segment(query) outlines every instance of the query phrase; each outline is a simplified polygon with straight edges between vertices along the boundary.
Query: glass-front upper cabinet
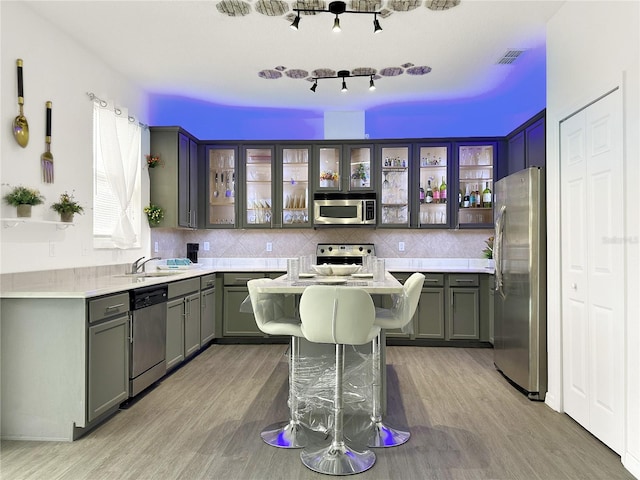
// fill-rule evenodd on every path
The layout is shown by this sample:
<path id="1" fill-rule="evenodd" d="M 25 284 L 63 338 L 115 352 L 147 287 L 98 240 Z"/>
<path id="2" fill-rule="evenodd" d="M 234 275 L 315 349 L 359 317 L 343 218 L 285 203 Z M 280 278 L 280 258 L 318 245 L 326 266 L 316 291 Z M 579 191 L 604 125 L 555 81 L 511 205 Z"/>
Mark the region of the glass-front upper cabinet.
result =
<path id="1" fill-rule="evenodd" d="M 230 146 L 211 146 L 206 148 L 206 155 L 208 171 L 207 197 L 208 201 L 206 224 L 207 228 L 233 228 L 236 224 L 236 200 L 235 196 L 237 148 Z"/>
<path id="2" fill-rule="evenodd" d="M 374 191 L 374 186 L 372 164 L 374 148 L 372 144 L 362 145 L 352 144 L 350 145 L 324 145 L 315 147 L 314 152 L 318 167 L 314 172 L 315 177 L 314 186 L 316 192 L 338 192 L 361 191 Z"/>
<path id="3" fill-rule="evenodd" d="M 380 184 L 377 190 L 379 194 L 378 201 L 380 205 L 378 226 L 408 227 L 410 222 L 409 213 L 410 192 L 409 183 L 409 171 L 410 147 L 406 145 L 398 145 L 396 146 L 381 146 L 377 159 L 381 175 L 379 180 Z"/>
<path id="4" fill-rule="evenodd" d="M 284 228 L 299 228 L 311 225 L 309 212 L 310 202 L 309 193 L 310 147 L 300 146 L 288 146 L 279 148 L 279 157 L 281 161 L 280 179 L 282 186 L 281 197 L 282 205 L 280 210 L 282 215 L 281 224 Z"/>
<path id="5" fill-rule="evenodd" d="M 243 219 L 243 226 L 249 228 L 271 228 L 273 220 L 273 194 L 274 150 L 272 146 L 267 147 L 247 147 L 243 149 L 245 193 L 244 197 L 245 215 Z"/>
<path id="6" fill-rule="evenodd" d="M 417 220 L 419 227 L 434 227 L 441 228 L 449 224 L 448 203 L 449 199 L 448 184 L 448 166 L 450 162 L 450 153 L 451 149 L 449 145 L 424 145 L 418 147 L 419 181 L 418 189 L 419 211 Z"/>
<path id="7" fill-rule="evenodd" d="M 457 176 L 459 185 L 458 200 L 458 225 L 470 227 L 477 226 L 485 227 L 493 225 L 493 189 L 495 156 L 497 148 L 497 144 L 464 144 L 458 146 L 458 163 Z"/>
<path id="8" fill-rule="evenodd" d="M 374 189 L 372 174 L 373 146 L 369 145 L 345 145 L 346 153 L 346 157 L 348 160 L 348 171 L 344 173 L 348 175 L 349 182 L 348 191 L 370 190 Z"/>

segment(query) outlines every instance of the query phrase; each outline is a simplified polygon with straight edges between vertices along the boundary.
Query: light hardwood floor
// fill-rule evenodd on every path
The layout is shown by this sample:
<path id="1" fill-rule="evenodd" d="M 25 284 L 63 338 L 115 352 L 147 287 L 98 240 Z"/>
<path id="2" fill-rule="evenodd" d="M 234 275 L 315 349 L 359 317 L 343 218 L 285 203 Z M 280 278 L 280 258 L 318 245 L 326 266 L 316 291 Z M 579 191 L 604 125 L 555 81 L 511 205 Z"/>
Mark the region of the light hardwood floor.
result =
<path id="1" fill-rule="evenodd" d="M 300 462 L 299 451 L 273 448 L 263 443 L 259 434 L 266 425 L 287 418 L 287 368 L 284 345 L 214 345 L 149 391 L 139 400 L 78 441 L 71 443 L 28 442 L 4 441 L 0 446 L 0 476 L 3 480 L 24 479 L 157 479 L 260 479 L 318 479 L 327 477 L 308 470 Z M 359 475 L 363 479 L 590 479 L 634 479 L 620 464 L 620 458 L 567 416 L 553 411 L 542 403 L 531 402 L 506 382 L 493 366 L 491 349 L 471 349 L 404 347 L 387 347 L 389 402 L 387 419 L 398 425 L 408 425 L 413 435 L 407 444 L 394 448 L 376 449 L 377 461 L 372 469 Z"/>

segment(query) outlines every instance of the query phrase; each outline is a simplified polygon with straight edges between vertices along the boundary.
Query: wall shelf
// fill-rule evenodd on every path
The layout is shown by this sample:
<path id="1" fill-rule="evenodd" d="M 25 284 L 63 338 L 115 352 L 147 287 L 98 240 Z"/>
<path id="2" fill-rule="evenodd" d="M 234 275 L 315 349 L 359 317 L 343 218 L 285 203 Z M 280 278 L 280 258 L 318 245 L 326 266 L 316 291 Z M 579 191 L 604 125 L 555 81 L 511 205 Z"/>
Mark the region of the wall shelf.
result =
<path id="1" fill-rule="evenodd" d="M 63 230 L 71 226 L 75 226 L 75 224 L 70 222 L 52 221 L 37 219 L 30 218 L 26 217 L 16 217 L 14 218 L 0 218 L 0 222 L 1 221 L 4 228 L 12 228 L 17 226 L 21 224 L 36 224 L 55 225 L 57 229 Z"/>

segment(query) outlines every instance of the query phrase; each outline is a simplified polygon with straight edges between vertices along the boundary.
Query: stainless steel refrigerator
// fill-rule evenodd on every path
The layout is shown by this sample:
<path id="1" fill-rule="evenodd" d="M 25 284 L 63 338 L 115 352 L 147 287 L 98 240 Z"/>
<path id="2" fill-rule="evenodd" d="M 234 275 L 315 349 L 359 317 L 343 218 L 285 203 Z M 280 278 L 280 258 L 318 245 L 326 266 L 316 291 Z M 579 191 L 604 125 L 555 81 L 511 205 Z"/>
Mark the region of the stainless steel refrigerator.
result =
<path id="1" fill-rule="evenodd" d="M 496 182 L 494 188 L 495 200 L 494 211 L 495 218 L 494 257 L 495 263 L 494 322 L 494 362 L 496 367 L 507 379 L 532 400 L 544 400 L 547 388 L 546 315 L 546 220 L 544 171 L 536 166 L 510 175 Z"/>

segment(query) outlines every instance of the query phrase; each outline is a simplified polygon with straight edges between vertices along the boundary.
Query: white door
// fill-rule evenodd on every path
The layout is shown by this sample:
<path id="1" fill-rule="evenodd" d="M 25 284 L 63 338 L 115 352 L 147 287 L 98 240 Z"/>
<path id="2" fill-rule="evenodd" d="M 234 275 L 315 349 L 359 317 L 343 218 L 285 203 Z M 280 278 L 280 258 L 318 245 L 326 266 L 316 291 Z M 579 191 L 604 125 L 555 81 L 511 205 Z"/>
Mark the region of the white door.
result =
<path id="1" fill-rule="evenodd" d="M 623 444 L 623 379 L 624 319 L 625 301 L 623 285 L 625 251 L 624 247 L 622 129 L 622 114 L 621 91 L 615 90 L 561 123 L 561 223 L 563 350 L 563 386 L 566 412 L 617 453 L 621 453 Z"/>

